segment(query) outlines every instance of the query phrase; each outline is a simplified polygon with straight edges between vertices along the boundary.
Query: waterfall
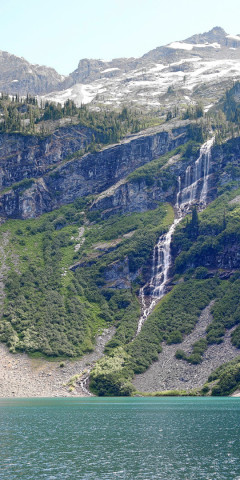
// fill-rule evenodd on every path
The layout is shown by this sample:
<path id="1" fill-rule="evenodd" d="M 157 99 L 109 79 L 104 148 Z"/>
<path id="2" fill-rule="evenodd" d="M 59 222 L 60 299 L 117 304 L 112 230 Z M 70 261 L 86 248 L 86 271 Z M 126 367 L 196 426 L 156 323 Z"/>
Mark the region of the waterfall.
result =
<path id="1" fill-rule="evenodd" d="M 154 248 L 153 261 L 152 271 L 152 275 L 150 283 L 140 289 L 139 295 L 142 308 L 142 313 L 138 323 L 137 334 L 139 334 L 141 330 L 143 324 L 149 315 L 152 311 L 156 304 L 165 294 L 165 287 L 168 280 L 168 276 L 171 263 L 171 255 L 170 251 L 171 241 L 173 234 L 178 223 L 181 221 L 182 217 L 180 217 L 175 219 L 168 232 L 160 237 L 157 244 Z M 147 306 L 144 293 L 146 286 L 150 291 L 150 297 L 151 299 L 149 305 Z"/>
<path id="2" fill-rule="evenodd" d="M 141 305 L 141 316 L 139 320 L 136 335 L 140 333 L 143 324 L 157 303 L 166 294 L 166 285 L 169 279 L 169 273 L 171 265 L 171 252 L 170 250 L 172 237 L 177 226 L 190 210 L 191 205 L 195 203 L 199 199 L 202 207 L 206 206 L 207 200 L 209 172 L 211 159 L 211 149 L 215 140 L 214 136 L 201 147 L 199 156 L 193 166 L 187 166 L 183 183 L 179 175 L 178 178 L 178 190 L 175 207 L 177 213 L 177 217 L 166 234 L 160 236 L 157 243 L 154 247 L 153 252 L 152 269 L 150 281 L 139 290 L 139 298 Z M 147 289 L 148 295 L 144 295 Z"/>
<path id="3" fill-rule="evenodd" d="M 176 202 L 176 207 L 178 211 L 179 208 L 179 200 L 181 192 L 181 178 L 179 175 L 178 180 L 178 190 Z"/>
<path id="4" fill-rule="evenodd" d="M 200 196 L 200 202 L 205 206 L 207 202 L 208 184 L 209 173 L 211 158 L 211 149 L 213 145 L 214 141 L 214 136 L 212 139 L 207 142 L 206 142 L 205 146 L 204 165 L 204 178 L 202 190 Z"/>
<path id="5" fill-rule="evenodd" d="M 193 166 L 188 166 L 185 173 L 185 177 L 184 188 L 179 191 L 177 201 L 176 208 L 180 208 L 184 211 L 185 209 L 189 210 L 189 207 L 199 199 L 203 206 L 205 206 L 207 197 L 208 185 L 208 180 L 211 157 L 211 149 L 214 142 L 214 137 L 209 140 L 202 146 L 200 150 L 200 154 L 198 158 L 195 162 Z M 200 194 L 198 193 L 202 181 L 203 183 L 202 188 Z"/>
<path id="6" fill-rule="evenodd" d="M 92 396 L 92 394 L 89 390 L 88 388 L 90 375 L 91 369 L 93 366 L 92 364 L 83 375 L 80 380 L 79 383 L 81 387 L 83 392 L 88 396 Z"/>

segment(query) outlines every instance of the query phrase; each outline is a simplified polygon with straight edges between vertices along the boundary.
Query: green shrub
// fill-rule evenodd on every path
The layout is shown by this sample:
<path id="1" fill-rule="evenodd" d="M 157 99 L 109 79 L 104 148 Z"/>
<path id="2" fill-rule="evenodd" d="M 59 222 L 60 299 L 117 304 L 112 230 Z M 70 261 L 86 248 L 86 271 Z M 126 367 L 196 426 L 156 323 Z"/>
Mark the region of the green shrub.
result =
<path id="1" fill-rule="evenodd" d="M 208 379 L 209 385 L 211 388 L 211 382 L 215 382 L 215 384 L 212 388 L 211 394 L 214 396 L 224 396 L 229 395 L 235 391 L 236 389 L 240 387 L 240 357 L 238 356 L 233 360 L 224 364 L 219 367 L 213 372 L 211 374 Z"/>
<path id="2" fill-rule="evenodd" d="M 129 378 L 131 378 L 132 374 L 131 370 L 127 366 L 127 362 L 129 357 L 121 346 L 113 350 L 111 356 L 106 356 L 97 362 L 90 375 L 90 388 L 92 392 L 97 394 L 100 396 L 129 396 L 134 392 L 134 388 L 131 384 Z"/>
<path id="3" fill-rule="evenodd" d="M 210 389 L 208 385 L 204 385 L 202 389 L 201 388 L 201 392 L 204 396 L 205 395 L 210 391 Z"/>
<path id="4" fill-rule="evenodd" d="M 206 339 L 200 339 L 200 340 L 194 343 L 192 349 L 192 354 L 188 355 L 182 350 L 177 350 L 175 356 L 176 358 L 185 360 L 190 363 L 193 364 L 197 364 L 201 363 L 203 354 L 207 348 L 208 344 Z"/>
<path id="5" fill-rule="evenodd" d="M 195 278 L 198 279 L 203 279 L 207 277 L 208 273 L 208 269 L 205 267 L 197 267 L 195 271 Z"/>
<path id="6" fill-rule="evenodd" d="M 175 354 L 175 356 L 177 359 L 181 359 L 185 360 L 187 358 L 186 354 L 183 350 L 179 349 L 178 349 Z"/>
<path id="7" fill-rule="evenodd" d="M 231 336 L 232 342 L 232 343 L 235 347 L 240 348 L 240 326 L 238 326 L 234 331 Z"/>
<path id="8" fill-rule="evenodd" d="M 183 339 L 182 333 L 180 331 L 176 330 L 170 333 L 167 340 L 167 344 L 174 344 L 181 343 Z"/>

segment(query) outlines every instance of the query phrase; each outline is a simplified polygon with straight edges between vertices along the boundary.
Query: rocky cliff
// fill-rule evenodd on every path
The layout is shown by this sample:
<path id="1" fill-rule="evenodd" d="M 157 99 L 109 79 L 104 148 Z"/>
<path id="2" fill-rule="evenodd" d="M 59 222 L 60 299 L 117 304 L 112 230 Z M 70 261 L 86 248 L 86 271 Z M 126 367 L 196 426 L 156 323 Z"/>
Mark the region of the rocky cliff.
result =
<path id="1" fill-rule="evenodd" d="M 26 95 L 30 93 L 35 95 L 53 91 L 60 86 L 65 79 L 66 78 L 59 74 L 53 68 L 37 65 L 33 65 L 23 58 L 11 54 L 5 51 L 0 51 L 0 91 L 11 94 L 15 94 Z"/>
<path id="2" fill-rule="evenodd" d="M 91 141 L 93 131 L 88 128 L 80 126 L 74 126 L 70 127 L 64 127 L 55 131 L 52 135 L 44 137 L 30 135 L 12 134 L 4 133 L 0 134 L 0 191 L 20 181 L 31 178 L 40 177 L 56 165 L 78 151 L 85 148 Z"/>
<path id="3" fill-rule="evenodd" d="M 120 183 L 100 194 L 93 203 L 91 207 L 92 210 L 101 210 L 104 218 L 118 213 L 135 212 L 141 212 L 156 208 L 159 201 L 163 202 L 168 201 L 175 204 L 180 181 L 181 185 L 184 186 L 186 171 L 187 167 L 191 166 L 196 160 L 197 154 L 182 159 L 177 155 L 173 155 L 166 164 L 161 167 L 159 174 L 156 178 L 152 178 L 150 184 L 147 171 L 139 171 L 140 174 L 125 179 Z M 238 185 L 240 181 L 240 137 L 228 141 L 225 145 L 218 145 L 213 148 L 211 158 L 209 173 L 207 203 L 215 198 L 218 192 L 217 184 L 220 187 L 233 182 Z M 202 187 L 202 180 L 197 184 L 200 191 Z"/>
<path id="4" fill-rule="evenodd" d="M 50 137 L 43 139 L 33 137 L 9 136 L 3 135 L 1 139 L 2 143 L 2 154 L 5 158 L 2 162 L 2 187 L 8 186 L 23 179 L 35 177 L 30 185 L 25 183 L 18 185 L 1 195 L 0 215 L 4 217 L 23 218 L 32 218 L 65 204 L 73 202 L 77 198 L 103 191 L 122 179 L 139 167 L 157 158 L 187 141 L 189 137 L 187 122 L 180 122 L 178 126 L 173 128 L 156 127 L 139 134 L 128 137 L 119 144 L 105 148 L 97 153 L 87 154 L 82 157 L 77 157 L 57 167 L 49 173 L 50 168 L 75 153 L 89 141 L 90 131 L 73 127 L 64 128 Z"/>

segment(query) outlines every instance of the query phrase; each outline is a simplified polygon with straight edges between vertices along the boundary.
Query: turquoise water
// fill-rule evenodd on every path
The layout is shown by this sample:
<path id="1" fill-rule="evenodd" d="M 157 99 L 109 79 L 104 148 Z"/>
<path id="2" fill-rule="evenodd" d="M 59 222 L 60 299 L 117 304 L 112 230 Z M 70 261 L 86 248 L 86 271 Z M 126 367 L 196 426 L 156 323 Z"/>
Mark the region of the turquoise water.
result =
<path id="1" fill-rule="evenodd" d="M 236 480 L 240 480 L 240 440 L 240 398 L 99 398 L 72 399 L 28 399 L 0 400 L 0 480 L 79 480 Z"/>

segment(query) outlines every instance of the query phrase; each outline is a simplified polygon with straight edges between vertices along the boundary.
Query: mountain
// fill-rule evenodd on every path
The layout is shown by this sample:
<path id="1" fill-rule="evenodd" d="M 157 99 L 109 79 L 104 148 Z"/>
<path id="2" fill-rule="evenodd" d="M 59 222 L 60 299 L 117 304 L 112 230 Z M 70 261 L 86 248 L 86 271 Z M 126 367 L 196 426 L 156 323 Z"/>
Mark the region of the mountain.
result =
<path id="1" fill-rule="evenodd" d="M 57 73 L 53 68 L 31 64 L 24 59 L 8 53 L 4 51 L 0 51 L 0 92 L 23 95 L 31 94 L 35 95 L 42 94 L 52 91 L 60 86 L 65 78 Z"/>
<path id="2" fill-rule="evenodd" d="M 53 69 L 37 65 L 31 65 L 25 60 L 5 52 L 0 52 L 0 91 L 7 93 L 24 95 L 28 94 L 43 96 L 43 99 L 64 103 L 68 97 L 78 105 L 90 103 L 93 108 L 99 108 L 100 105 L 111 108 L 118 108 L 124 105 L 130 105 L 136 108 L 160 111 L 191 103 L 202 102 L 207 110 L 218 99 L 222 96 L 224 90 L 240 77 L 239 61 L 240 55 L 240 35 L 228 35 L 222 28 L 216 27 L 207 33 L 195 35 L 183 41 L 176 41 L 169 44 L 155 49 L 138 58 L 120 58 L 109 61 L 89 59 L 80 60 L 77 69 L 66 77 L 61 76 Z"/>
<path id="3" fill-rule="evenodd" d="M 160 62 L 166 68 L 168 81 L 175 85 L 167 94 L 165 110 L 161 113 L 148 107 L 141 112 L 125 107 L 111 110 L 107 100 L 104 108 L 94 110 L 94 105 L 77 107 L 70 99 L 63 106 L 52 104 L 38 105 L 34 97 L 19 99 L 3 95 L 0 99 L 0 328 L 1 353 L 9 366 L 8 370 L 0 369 L 2 395 L 83 395 L 94 393 L 98 395 L 131 395 L 148 393 L 152 395 L 230 395 L 240 387 L 239 349 L 240 345 L 240 206 L 240 81 L 230 85 L 231 70 L 221 69 L 221 83 L 216 82 L 215 62 L 235 62 L 238 54 L 237 40 L 217 27 L 210 32 L 154 50 L 137 61 Z M 173 63 L 180 67 L 189 63 L 195 67 L 189 71 L 198 86 L 192 88 L 191 104 L 182 104 L 181 96 L 176 94 L 176 73 Z M 124 60 L 117 64 L 81 63 L 81 82 L 99 75 L 99 68 L 123 68 Z M 206 112 L 196 99 L 211 89 L 214 106 Z M 126 74 L 114 69 L 108 83 L 120 81 Z M 36 370 L 44 377 L 43 387 L 39 392 Z M 208 65 L 205 86 L 202 80 L 204 62 Z M 30 386 L 17 379 L 15 367 L 19 369 L 19 378 L 28 379 Z M 128 59 L 128 67 L 136 70 L 135 59 Z M 175 100 L 175 110 L 167 101 L 172 96 Z M 50 367 L 49 359 L 56 359 L 55 367 Z M 229 60 L 223 58 L 226 53 L 234 56 Z M 137 100 L 136 89 L 132 96 Z M 214 73 L 209 73 L 210 63 Z"/>
<path id="4" fill-rule="evenodd" d="M 109 62 L 85 59 L 80 61 L 77 69 L 69 77 L 72 83 L 67 90 L 59 90 L 43 98 L 63 103 L 68 98 L 72 99 L 79 105 L 83 103 L 90 103 L 93 108 L 103 105 L 113 108 L 118 108 L 125 104 L 136 108 L 160 111 L 173 108 L 192 103 L 202 102 L 206 110 L 210 108 L 214 102 L 222 96 L 227 87 L 231 86 L 232 82 L 240 78 L 239 60 L 240 56 L 240 36 L 228 35 L 221 27 L 215 27 L 209 32 L 191 37 L 183 41 L 173 42 L 168 45 L 157 48 L 137 59 L 116 59 Z"/>

